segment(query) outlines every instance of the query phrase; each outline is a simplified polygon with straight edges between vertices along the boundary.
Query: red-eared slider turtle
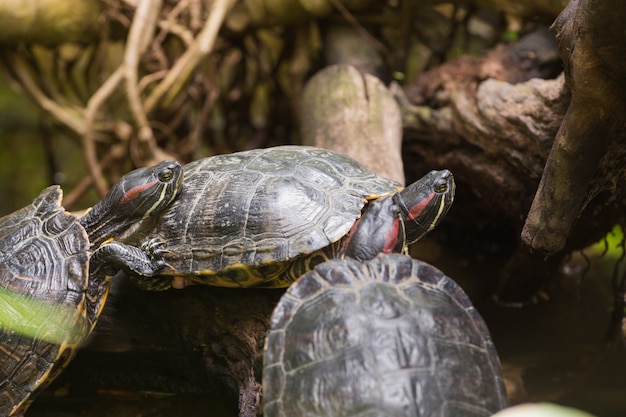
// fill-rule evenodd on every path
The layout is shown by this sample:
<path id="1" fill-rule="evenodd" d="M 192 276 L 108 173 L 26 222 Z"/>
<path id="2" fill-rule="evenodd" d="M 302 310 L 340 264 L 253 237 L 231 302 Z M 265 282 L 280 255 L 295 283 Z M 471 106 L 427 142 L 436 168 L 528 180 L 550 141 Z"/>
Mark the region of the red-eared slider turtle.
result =
<path id="1" fill-rule="evenodd" d="M 33 391 L 39 391 L 60 373 L 72 358 L 78 346 L 93 328 L 104 304 L 110 283 L 110 272 L 120 269 L 130 272 L 149 275 L 165 265 L 159 258 L 159 247 L 153 251 L 157 258 L 142 262 L 143 252 L 118 241 L 107 242 L 110 237 L 123 240 L 127 231 L 140 227 L 170 203 L 180 189 L 182 169 L 177 163 L 167 162 L 152 168 L 136 170 L 123 177 L 99 203 L 80 219 L 65 211 L 61 205 L 62 191 L 57 185 L 47 188 L 28 206 L 0 219 L 0 416 L 22 415 L 31 403 Z"/>
<path id="2" fill-rule="evenodd" d="M 462 417 L 488 416 L 505 407 L 507 402 L 498 357 L 485 323 L 460 287 L 436 268 L 403 254 L 380 255 L 369 261 L 357 261 L 349 258 L 326 262 L 305 275 L 287 290 L 273 312 L 265 349 L 263 379 L 265 417 L 318 416 L 338 417 L 367 416 L 405 417 L 413 416 Z"/>
<path id="3" fill-rule="evenodd" d="M 325 149 L 301 146 L 280 146 L 211 157 L 192 162 L 184 167 L 185 183 L 180 196 L 165 213 L 151 236 L 145 239 L 165 242 L 167 249 L 165 257 L 172 269 L 164 271 L 165 275 L 148 279 L 137 277 L 140 285 L 150 289 L 167 289 L 177 275 L 198 284 L 233 287 L 286 287 L 315 265 L 343 254 L 361 259 L 367 259 L 380 252 L 398 252 L 433 228 L 445 215 L 453 200 L 454 190 L 453 176 L 448 170 L 433 171 L 420 180 L 403 189 L 400 185 L 377 175 L 352 159 Z M 356 228 L 361 233 L 349 233 L 365 207 L 362 224 L 369 226 Z"/>

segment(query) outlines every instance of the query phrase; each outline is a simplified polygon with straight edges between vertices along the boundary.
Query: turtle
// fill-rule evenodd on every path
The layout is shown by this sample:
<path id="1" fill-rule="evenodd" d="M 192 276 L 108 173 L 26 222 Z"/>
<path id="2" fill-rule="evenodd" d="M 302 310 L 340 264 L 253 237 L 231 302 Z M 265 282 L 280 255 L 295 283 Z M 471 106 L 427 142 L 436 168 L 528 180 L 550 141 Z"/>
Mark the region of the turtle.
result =
<path id="1" fill-rule="evenodd" d="M 152 249 L 153 258 L 146 262 L 142 262 L 143 251 L 123 243 L 124 238 L 136 229 L 149 226 L 163 209 L 174 199 L 180 189 L 182 180 L 182 168 L 178 163 L 166 161 L 153 167 L 135 170 L 121 178 L 101 201 L 80 218 L 64 210 L 61 204 L 63 190 L 57 185 L 48 187 L 28 206 L 0 219 L 0 416 L 22 416 L 36 395 L 63 370 L 72 358 L 81 342 L 88 336 L 95 325 L 104 305 L 113 274 L 117 270 L 149 275 L 166 266 L 159 248 Z"/>
<path id="2" fill-rule="evenodd" d="M 452 203 L 455 187 L 452 173 L 447 170 L 433 171 L 404 189 L 398 183 L 379 176 L 353 159 L 330 150 L 308 146 L 286 145 L 207 157 L 184 165 L 184 186 L 179 197 L 165 212 L 152 232 L 134 245 L 145 246 L 148 242 L 163 241 L 167 249 L 164 256 L 170 268 L 152 277 L 132 276 L 143 289 L 162 290 L 173 286 L 180 288 L 190 284 L 199 284 L 238 288 L 245 287 L 288 287 L 293 281 L 316 265 L 326 260 L 344 256 L 367 259 L 381 252 L 401 252 L 435 226 L 445 215 Z"/>
<path id="3" fill-rule="evenodd" d="M 392 417 L 427 416 L 440 417 L 459 416 L 468 417 L 489 416 L 508 405 L 499 359 L 486 325 L 466 294 L 453 280 L 431 265 L 402 254 L 380 254 L 372 260 L 360 261 L 349 258 L 332 260 L 317 266 L 287 289 L 273 311 L 265 344 L 262 384 L 265 417 L 306 416 L 310 417 L 381 416 Z"/>

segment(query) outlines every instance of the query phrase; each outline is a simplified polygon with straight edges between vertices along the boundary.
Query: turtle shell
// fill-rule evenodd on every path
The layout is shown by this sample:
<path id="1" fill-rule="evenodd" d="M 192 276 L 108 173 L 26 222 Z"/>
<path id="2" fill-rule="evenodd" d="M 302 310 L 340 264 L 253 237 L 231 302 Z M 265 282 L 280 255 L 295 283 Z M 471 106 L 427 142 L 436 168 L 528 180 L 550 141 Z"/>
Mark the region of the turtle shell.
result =
<path id="1" fill-rule="evenodd" d="M 347 234 L 369 199 L 397 191 L 401 185 L 377 175 L 352 159 L 328 150 L 301 146 L 283 146 L 210 157 L 187 164 L 184 168 L 184 189 L 156 228 L 155 235 L 167 242 L 167 261 L 179 275 L 196 275 L 203 284 L 229 286 L 287 286 L 291 282 L 280 282 L 279 276 L 286 263 L 296 257 L 311 254 L 338 241 Z"/>
<path id="2" fill-rule="evenodd" d="M 89 240 L 86 232 L 74 216 L 66 212 L 60 204 L 63 192 L 57 185 L 44 190 L 32 204 L 0 219 L 0 416 L 20 414 L 28 405 L 27 397 L 36 389 L 40 389 L 54 378 L 73 356 L 78 345 L 89 331 L 85 315 L 84 298 L 88 275 L 88 260 Z"/>
<path id="3" fill-rule="evenodd" d="M 367 263 L 349 259 L 330 261 L 318 266 L 289 288 L 273 312 L 265 350 L 263 380 L 265 417 L 288 416 L 385 416 L 389 417 L 426 416 L 488 416 L 506 406 L 506 396 L 498 357 L 485 323 L 460 287 L 436 268 L 403 255 L 380 255 Z"/>

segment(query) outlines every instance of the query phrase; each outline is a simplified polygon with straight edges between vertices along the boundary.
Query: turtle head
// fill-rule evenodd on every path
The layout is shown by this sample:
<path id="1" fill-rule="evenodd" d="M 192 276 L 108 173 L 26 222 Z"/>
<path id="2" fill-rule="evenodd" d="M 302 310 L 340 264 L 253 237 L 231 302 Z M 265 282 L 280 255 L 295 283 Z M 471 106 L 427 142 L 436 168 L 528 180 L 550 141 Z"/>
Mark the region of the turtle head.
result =
<path id="1" fill-rule="evenodd" d="M 182 189 L 183 171 L 179 162 L 165 161 L 151 167 L 140 168 L 132 171 L 123 176 L 111 189 L 107 195 L 99 202 L 82 218 L 81 222 L 89 234 L 92 247 L 97 247 L 103 242 L 111 238 L 124 241 L 127 236 L 146 230 L 148 224 L 153 225 L 156 221 L 166 210 Z"/>
<path id="2" fill-rule="evenodd" d="M 178 194 L 181 189 L 183 174 L 182 168 L 178 162 L 164 161 L 154 166 L 136 169 L 123 176 L 111 189 L 105 198 L 111 207 L 123 211 L 124 216 L 134 221 L 162 214 Z"/>
<path id="3" fill-rule="evenodd" d="M 447 213 L 453 202 L 455 191 L 455 184 L 453 174 L 448 170 L 433 170 L 420 179 L 408 186 L 395 196 L 399 206 L 401 215 L 406 227 L 407 243 L 413 243 L 435 227 Z"/>

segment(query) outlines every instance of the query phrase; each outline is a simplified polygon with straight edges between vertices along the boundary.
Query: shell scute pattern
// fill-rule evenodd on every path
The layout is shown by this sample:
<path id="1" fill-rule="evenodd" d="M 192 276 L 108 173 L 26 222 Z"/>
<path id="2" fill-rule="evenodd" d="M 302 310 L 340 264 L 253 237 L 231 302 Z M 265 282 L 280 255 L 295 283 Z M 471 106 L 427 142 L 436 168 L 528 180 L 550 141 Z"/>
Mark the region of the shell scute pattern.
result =
<path id="1" fill-rule="evenodd" d="M 342 175 L 327 161 L 323 160 L 307 160 L 305 163 L 299 164 L 294 168 L 292 175 L 298 178 L 305 178 L 313 184 L 315 184 L 321 187 L 329 187 L 330 189 L 339 188 L 343 186 L 341 179 Z"/>
<path id="2" fill-rule="evenodd" d="M 323 263 L 317 267 L 319 271 L 317 278 L 326 282 L 326 286 L 331 285 L 336 288 L 343 286 L 350 288 L 353 288 L 359 285 L 359 279 L 358 275 L 355 275 L 353 269 L 349 266 L 345 268 L 337 268 L 333 267 L 333 264 Z"/>
<path id="3" fill-rule="evenodd" d="M 287 343 L 283 359 L 285 372 L 289 372 L 307 369 L 325 358 L 332 358 L 338 349 L 349 349 L 358 346 L 362 338 L 361 330 L 367 325 L 363 321 L 363 317 L 348 315 L 349 311 L 354 302 L 355 295 L 342 292 L 329 290 L 316 299 L 314 303 L 308 303 L 300 308 L 298 314 L 307 317 L 306 321 L 291 322 L 288 326 L 295 326 L 295 331 L 302 335 L 302 343 L 296 344 Z"/>
<path id="4" fill-rule="evenodd" d="M 282 346 L 284 346 L 285 340 L 284 338 L 285 336 L 284 332 L 275 332 L 268 336 L 268 342 L 267 349 L 265 353 L 267 357 L 269 362 L 276 363 L 282 360 Z"/>
<path id="5" fill-rule="evenodd" d="M 154 232 L 158 236 L 165 236 L 170 254 L 166 255 L 167 261 L 177 271 L 209 275 L 217 273 L 215 281 L 220 282 L 223 269 L 239 267 L 250 273 L 250 279 L 254 281 L 255 268 L 262 268 L 266 265 L 290 260 L 301 255 L 307 255 L 326 247 L 345 236 L 359 216 L 370 195 L 393 192 L 399 184 L 377 176 L 351 159 L 332 152 L 310 147 L 286 146 L 217 156 L 189 163 L 185 167 L 185 186 L 177 200 L 164 215 Z M 226 285 L 229 280 L 226 276 L 221 284 Z M 204 281 L 209 282 L 213 278 L 207 277 Z"/>
<path id="6" fill-rule="evenodd" d="M 1 299 L 3 312 L 13 311 L 17 316 L 23 329 L 1 328 L 0 334 L 0 414 L 7 415 L 15 408 L 20 407 L 32 391 L 62 369 L 88 330 L 84 307 L 84 290 L 87 284 L 89 239 L 86 232 L 75 217 L 65 211 L 60 204 L 62 193 L 57 185 L 44 190 L 32 204 L 0 219 L 0 286 L 10 299 Z M 22 303 L 28 306 L 28 315 L 13 309 Z M 36 336 L 23 334 L 22 331 L 33 332 Z M 47 326 L 40 326 L 46 320 Z"/>
<path id="7" fill-rule="evenodd" d="M 409 313 L 411 308 L 411 304 L 410 300 L 406 299 L 399 293 L 398 289 L 384 283 L 376 282 L 365 285 L 359 292 L 360 304 L 363 311 L 375 317 L 385 319 L 392 319 L 400 317 Z"/>
<path id="8" fill-rule="evenodd" d="M 382 255 L 370 261 L 360 262 L 349 259 L 328 262 L 319 266 L 290 287 L 273 314 L 267 343 L 270 354 L 265 357 L 265 368 L 272 377 L 264 380 L 266 416 L 366 416 L 375 415 L 398 416 L 447 416 L 451 415 L 488 416 L 506 406 L 506 401 L 498 357 L 484 322 L 460 287 L 438 270 L 422 262 L 400 255 Z"/>
<path id="9" fill-rule="evenodd" d="M 30 206 L 13 213 L 0 219 L 1 264 L 0 279 L 3 288 L 22 293 L 30 293 L 39 298 L 52 300 L 53 296 L 49 292 L 58 292 L 60 297 L 66 296 L 67 300 L 59 299 L 55 301 L 75 306 L 79 303 L 86 281 L 89 243 L 87 233 L 78 223 L 75 217 L 65 212 L 60 205 L 60 189 L 53 187 L 42 191 L 43 198 L 39 198 Z M 58 200 L 51 200 L 49 195 L 58 196 Z"/>
<path id="10" fill-rule="evenodd" d="M 319 279 L 314 275 L 306 275 L 299 280 L 299 285 L 291 291 L 289 295 L 299 300 L 303 300 L 309 298 L 317 296 L 327 285 L 324 281 Z"/>

